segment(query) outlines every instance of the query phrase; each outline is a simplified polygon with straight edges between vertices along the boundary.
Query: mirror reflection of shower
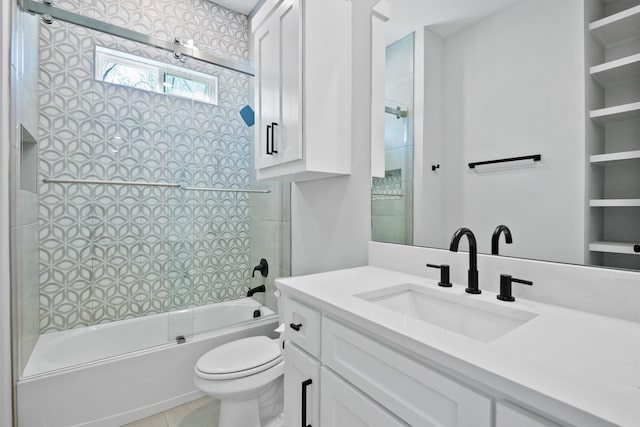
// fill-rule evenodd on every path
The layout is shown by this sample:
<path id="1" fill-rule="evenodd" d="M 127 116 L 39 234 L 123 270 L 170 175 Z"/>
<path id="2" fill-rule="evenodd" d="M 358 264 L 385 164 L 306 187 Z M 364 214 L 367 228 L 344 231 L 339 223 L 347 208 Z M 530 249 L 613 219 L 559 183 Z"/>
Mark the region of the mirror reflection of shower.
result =
<path id="1" fill-rule="evenodd" d="M 412 116 L 413 102 L 413 49 L 414 41 L 412 34 L 386 47 L 385 82 L 385 178 L 373 178 L 372 185 L 372 240 L 382 242 L 404 244 L 413 244 L 413 120 Z"/>

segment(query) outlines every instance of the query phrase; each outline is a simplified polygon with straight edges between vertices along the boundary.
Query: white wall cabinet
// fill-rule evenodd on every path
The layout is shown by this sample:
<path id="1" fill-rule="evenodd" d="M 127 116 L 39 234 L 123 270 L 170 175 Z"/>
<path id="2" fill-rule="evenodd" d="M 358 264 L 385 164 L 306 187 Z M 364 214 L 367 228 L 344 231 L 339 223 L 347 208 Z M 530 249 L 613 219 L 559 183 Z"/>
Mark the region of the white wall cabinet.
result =
<path id="1" fill-rule="evenodd" d="M 278 6 L 271 17 L 255 32 L 255 38 L 257 57 L 256 89 L 257 111 L 256 138 L 257 143 L 255 160 L 257 169 L 262 169 L 297 160 L 302 159 L 302 121 L 298 90 L 300 77 L 298 72 L 301 52 L 298 47 L 300 39 L 300 12 L 301 0 L 286 0 Z"/>
<path id="2" fill-rule="evenodd" d="M 268 0 L 252 19 L 255 49 L 256 77 L 255 167 L 257 179 L 288 181 L 302 181 L 349 174 L 351 165 L 350 124 L 351 111 L 350 70 L 350 0 Z"/>

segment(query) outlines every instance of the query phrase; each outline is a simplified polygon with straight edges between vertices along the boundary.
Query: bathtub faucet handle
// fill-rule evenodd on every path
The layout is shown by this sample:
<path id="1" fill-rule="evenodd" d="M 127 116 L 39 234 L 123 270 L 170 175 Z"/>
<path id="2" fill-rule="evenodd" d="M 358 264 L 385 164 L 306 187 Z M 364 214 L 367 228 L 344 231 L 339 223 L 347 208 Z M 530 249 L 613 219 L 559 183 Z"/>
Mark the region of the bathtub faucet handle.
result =
<path id="1" fill-rule="evenodd" d="M 252 277 L 255 277 L 255 272 L 258 271 L 261 273 L 262 277 L 267 277 L 269 270 L 268 263 L 266 259 L 262 258 L 260 261 L 259 265 L 255 266 L 252 273 Z"/>

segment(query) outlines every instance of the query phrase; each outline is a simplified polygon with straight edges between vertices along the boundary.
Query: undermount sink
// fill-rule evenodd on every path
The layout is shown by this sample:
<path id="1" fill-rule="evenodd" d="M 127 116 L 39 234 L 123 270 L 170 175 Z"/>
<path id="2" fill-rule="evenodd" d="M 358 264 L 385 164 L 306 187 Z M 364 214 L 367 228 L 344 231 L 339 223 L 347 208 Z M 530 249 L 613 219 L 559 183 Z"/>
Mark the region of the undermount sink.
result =
<path id="1" fill-rule="evenodd" d="M 410 283 L 406 283 L 388 288 L 359 294 L 354 296 L 391 310 L 485 343 L 490 342 L 517 328 L 537 316 L 538 314 L 485 301 L 478 300 L 476 296 L 462 293 L 456 294 L 450 292 L 436 290 Z"/>

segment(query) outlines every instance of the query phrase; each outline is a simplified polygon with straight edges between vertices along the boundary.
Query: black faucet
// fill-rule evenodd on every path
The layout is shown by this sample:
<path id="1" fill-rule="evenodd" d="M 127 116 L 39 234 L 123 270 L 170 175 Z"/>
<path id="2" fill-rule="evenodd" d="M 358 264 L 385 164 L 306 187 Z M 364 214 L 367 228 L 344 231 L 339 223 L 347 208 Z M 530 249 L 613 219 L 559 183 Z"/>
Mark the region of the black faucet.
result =
<path id="1" fill-rule="evenodd" d="M 470 264 L 468 272 L 468 287 L 464 290 L 468 293 L 473 294 L 480 294 L 481 292 L 478 285 L 477 254 L 477 245 L 475 236 L 471 230 L 463 227 L 457 230 L 453 235 L 450 246 L 450 251 L 457 252 L 460 240 L 463 236 L 467 236 L 469 243 L 469 254 Z"/>
<path id="2" fill-rule="evenodd" d="M 505 225 L 500 225 L 495 228 L 492 238 L 491 253 L 493 255 L 499 255 L 499 238 L 501 233 L 504 233 L 506 242 L 507 244 L 511 244 L 513 242 L 511 232 L 509 228 Z"/>
<path id="3" fill-rule="evenodd" d="M 266 259 L 262 258 L 257 266 L 253 269 L 252 273 L 252 277 L 255 277 L 255 272 L 258 271 L 261 273 L 262 277 L 267 277 L 268 275 L 269 270 L 268 263 Z"/>
<path id="4" fill-rule="evenodd" d="M 247 297 L 251 297 L 252 296 L 256 293 L 261 292 L 266 292 L 266 288 L 264 284 L 248 290 L 247 293 Z"/>

